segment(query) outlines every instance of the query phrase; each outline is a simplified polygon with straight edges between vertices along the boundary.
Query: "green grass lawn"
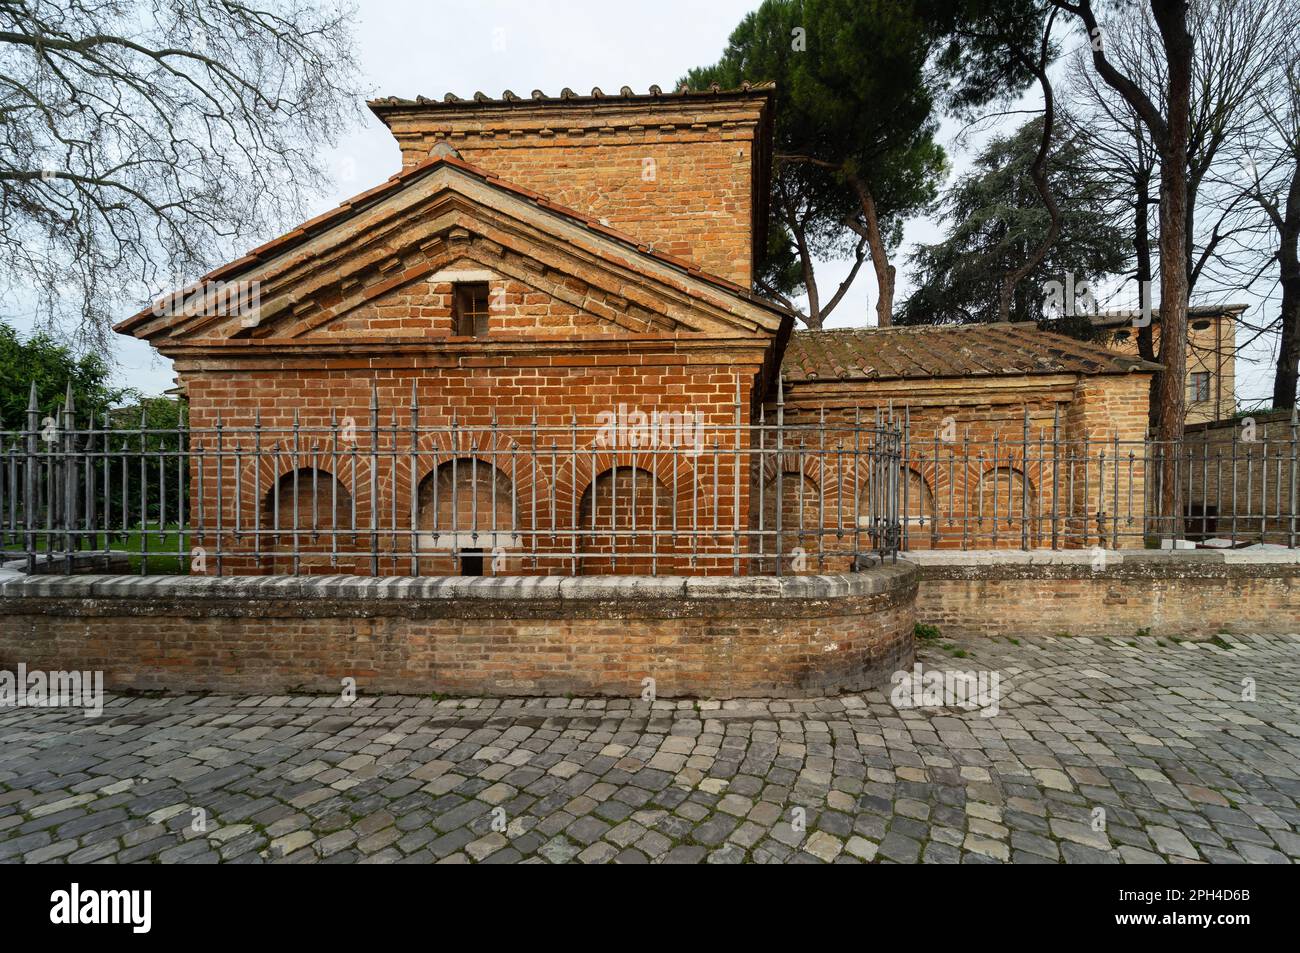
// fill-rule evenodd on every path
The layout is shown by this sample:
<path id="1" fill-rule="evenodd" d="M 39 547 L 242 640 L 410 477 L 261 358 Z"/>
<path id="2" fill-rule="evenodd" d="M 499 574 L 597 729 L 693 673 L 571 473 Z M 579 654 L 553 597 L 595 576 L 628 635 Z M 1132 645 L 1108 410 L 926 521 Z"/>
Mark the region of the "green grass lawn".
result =
<path id="1" fill-rule="evenodd" d="M 147 562 L 147 574 L 188 574 L 190 562 L 188 536 L 174 523 L 159 531 L 156 526 L 142 532 L 138 525 L 125 533 L 112 533 L 107 535 L 100 533 L 92 535 L 80 533 L 74 535 L 74 544 L 80 553 L 87 554 L 107 548 L 112 552 L 128 552 L 131 572 L 139 573 L 143 562 Z M 65 545 L 65 536 L 51 533 L 48 549 L 45 533 L 35 535 L 35 550 L 39 555 L 50 551 L 57 554 L 62 552 Z M 5 544 L 6 558 L 20 558 L 24 553 L 16 550 L 12 541 Z"/>

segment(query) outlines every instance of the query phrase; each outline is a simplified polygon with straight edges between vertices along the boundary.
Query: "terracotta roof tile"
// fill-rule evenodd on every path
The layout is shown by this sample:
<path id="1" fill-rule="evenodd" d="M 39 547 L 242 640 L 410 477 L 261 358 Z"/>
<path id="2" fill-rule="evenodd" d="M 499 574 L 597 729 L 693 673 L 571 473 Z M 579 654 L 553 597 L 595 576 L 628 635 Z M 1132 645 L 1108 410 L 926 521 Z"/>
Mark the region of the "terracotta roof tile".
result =
<path id="1" fill-rule="evenodd" d="M 499 99 L 493 99 L 481 92 L 475 92 L 470 98 L 462 98 L 450 92 L 439 98 L 419 96 L 413 99 L 397 97 L 381 97 L 368 102 L 368 106 L 377 113 L 394 109 L 436 109 L 443 110 L 486 105 L 507 106 L 511 105 L 564 104 L 625 101 L 632 102 L 685 100 L 753 93 L 763 95 L 770 94 L 776 89 L 773 82 L 747 83 L 733 89 L 722 89 L 716 83 L 705 89 L 691 89 L 684 85 L 666 93 L 658 85 L 652 85 L 646 94 L 635 94 L 629 86 L 623 86 L 617 94 L 606 94 L 598 87 L 594 87 L 589 94 L 579 94 L 566 87 L 558 96 L 548 96 L 540 90 L 533 90 L 529 97 L 520 97 L 507 88 Z"/>
<path id="2" fill-rule="evenodd" d="M 794 332 L 785 353 L 782 374 L 789 382 L 880 379 L 920 379 L 1013 374 L 1112 374 L 1158 370 L 1158 365 L 1093 344 L 1038 329 L 1035 325 L 999 323 L 978 325 L 840 329 Z"/>

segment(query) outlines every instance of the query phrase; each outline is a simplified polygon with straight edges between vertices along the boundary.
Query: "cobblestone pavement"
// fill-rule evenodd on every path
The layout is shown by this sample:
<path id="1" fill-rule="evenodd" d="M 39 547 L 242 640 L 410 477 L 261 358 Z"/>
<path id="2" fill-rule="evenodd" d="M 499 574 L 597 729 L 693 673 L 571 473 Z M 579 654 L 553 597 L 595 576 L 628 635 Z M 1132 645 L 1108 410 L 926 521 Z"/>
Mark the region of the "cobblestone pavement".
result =
<path id="1" fill-rule="evenodd" d="M 719 702 L 538 699 L 493 700 L 363 696 L 348 707 L 335 698 L 218 696 L 113 697 L 99 720 L 68 710 L 8 709 L 0 713 L 0 860 L 7 862 L 717 862 L 1295 862 L 1300 849 L 1300 637 L 1230 637 L 1220 646 L 1060 637 L 927 645 L 921 656 L 926 666 L 1000 673 L 1002 698 L 996 717 L 959 709 L 897 710 L 883 691 L 824 700 Z M 1242 701 L 1243 679 L 1253 679 L 1258 700 Z"/>

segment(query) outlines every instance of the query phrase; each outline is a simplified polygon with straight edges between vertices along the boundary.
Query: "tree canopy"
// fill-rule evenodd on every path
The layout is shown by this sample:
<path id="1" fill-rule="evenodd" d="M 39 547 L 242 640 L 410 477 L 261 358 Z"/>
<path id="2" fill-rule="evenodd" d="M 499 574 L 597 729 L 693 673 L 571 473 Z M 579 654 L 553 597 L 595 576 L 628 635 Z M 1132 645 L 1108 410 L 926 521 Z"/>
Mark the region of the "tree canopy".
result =
<path id="1" fill-rule="evenodd" d="M 900 310 L 900 324 L 963 323 L 998 320 L 998 290 L 1006 270 L 1026 259 L 1048 230 L 1049 219 L 1029 172 L 1041 138 L 1041 119 L 1026 121 L 1011 135 L 993 138 L 978 156 L 973 169 L 946 192 L 936 209 L 949 230 L 942 242 L 918 247 L 909 259 L 919 285 Z M 1114 223 L 1108 203 L 1107 183 L 1084 163 L 1085 150 L 1074 142 L 1052 151 L 1047 162 L 1048 179 L 1061 211 L 1061 235 L 1026 279 L 1017 285 L 1010 314 L 1011 321 L 1044 320 L 1044 289 L 1050 282 L 1097 283 L 1104 277 L 1121 272 L 1131 254 L 1131 237 Z M 1090 336 L 1090 324 L 1086 320 L 1053 324 L 1084 337 Z"/>
<path id="2" fill-rule="evenodd" d="M 0 321 L 0 429 L 22 429 L 26 427 L 31 383 L 36 383 L 38 405 L 43 415 L 53 414 L 65 397 L 67 385 L 71 383 L 75 405 L 82 411 L 102 411 L 122 400 L 129 392 L 110 386 L 110 365 L 99 353 L 91 352 L 78 356 L 73 350 L 46 333 L 38 333 L 24 339 L 10 326 Z"/>
<path id="3" fill-rule="evenodd" d="M 1033 76 L 999 44 L 1032 36 L 1042 18 L 1042 5 L 1028 0 L 946 0 L 768 0 L 742 20 L 717 64 L 689 71 L 683 82 L 695 87 L 775 80 L 778 90 L 768 258 L 758 276 L 759 288 L 783 300 L 804 292 L 809 298 L 807 324 L 818 328 L 843 295 L 866 259 L 878 278 L 877 322 L 889 324 L 893 303 L 894 267 L 889 260 L 901 240 L 903 220 L 930 205 L 946 172 L 946 155 L 936 139 L 940 109 L 966 110 L 1021 89 Z M 855 263 L 846 281 L 826 300 L 816 283 L 816 260 L 852 258 Z M 974 19 L 996 21 L 1001 32 L 993 39 L 958 28 Z"/>

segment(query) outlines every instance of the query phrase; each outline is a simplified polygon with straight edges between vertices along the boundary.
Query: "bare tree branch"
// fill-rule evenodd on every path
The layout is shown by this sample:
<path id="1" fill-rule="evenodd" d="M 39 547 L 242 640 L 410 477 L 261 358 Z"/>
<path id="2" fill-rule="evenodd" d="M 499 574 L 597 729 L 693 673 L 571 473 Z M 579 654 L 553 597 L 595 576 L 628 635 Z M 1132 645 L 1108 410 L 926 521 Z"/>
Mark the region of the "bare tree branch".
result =
<path id="1" fill-rule="evenodd" d="M 73 332 L 84 344 L 105 349 L 112 319 L 265 239 L 305 215 L 306 201 L 329 182 L 322 155 L 360 111 L 363 92 L 357 86 L 350 9 L 331 0 L 269 0 L 255 7 L 235 0 L 99 0 L 0 2 L 0 295 L 10 308 L 36 309 L 42 323 Z"/>

